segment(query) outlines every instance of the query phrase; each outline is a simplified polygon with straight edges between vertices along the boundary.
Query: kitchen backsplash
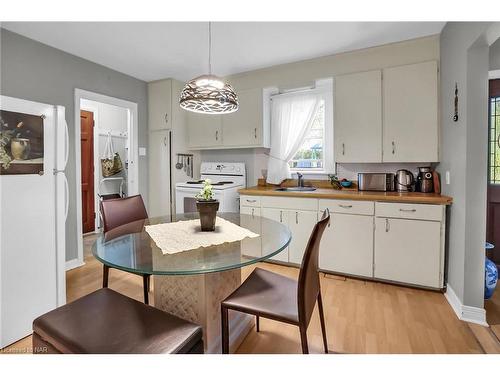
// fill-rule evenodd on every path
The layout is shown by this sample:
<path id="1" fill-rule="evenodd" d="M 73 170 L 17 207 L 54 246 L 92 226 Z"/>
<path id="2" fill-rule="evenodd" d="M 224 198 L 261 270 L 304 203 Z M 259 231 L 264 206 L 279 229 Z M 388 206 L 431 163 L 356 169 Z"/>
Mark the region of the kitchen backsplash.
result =
<path id="1" fill-rule="evenodd" d="M 257 185 L 257 180 L 262 177 L 261 169 L 267 169 L 268 155 L 267 157 L 268 150 L 263 148 L 255 149 L 237 149 L 215 150 L 205 150 L 201 151 L 200 156 L 202 161 L 209 161 L 214 162 L 218 161 L 231 162 L 242 162 L 246 164 L 247 172 L 247 186 L 253 186 Z M 428 166 L 430 163 L 344 163 L 342 164 L 337 164 L 337 175 L 341 178 L 345 178 L 351 180 L 357 180 L 357 173 L 363 172 L 374 173 L 380 172 L 387 173 L 394 173 L 400 169 L 408 169 L 416 175 L 420 166 Z M 320 180 L 321 177 L 314 177 Z M 432 168 L 436 167 L 433 163 Z"/>

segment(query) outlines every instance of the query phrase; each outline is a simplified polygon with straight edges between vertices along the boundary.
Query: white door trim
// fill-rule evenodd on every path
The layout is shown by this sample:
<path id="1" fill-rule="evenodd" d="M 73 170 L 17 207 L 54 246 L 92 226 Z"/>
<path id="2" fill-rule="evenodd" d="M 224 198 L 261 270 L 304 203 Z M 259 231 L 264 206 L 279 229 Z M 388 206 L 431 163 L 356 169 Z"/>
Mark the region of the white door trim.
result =
<path id="1" fill-rule="evenodd" d="M 130 128 L 129 135 L 129 154 L 130 158 L 128 167 L 129 181 L 128 191 L 130 195 L 138 194 L 139 179 L 138 166 L 138 108 L 137 103 L 93 92 L 75 88 L 74 99 L 75 148 L 75 161 L 76 171 L 75 175 L 76 185 L 76 214 L 77 236 L 77 258 L 67 261 L 67 270 L 84 264 L 83 249 L 82 207 L 81 184 L 81 148 L 80 109 L 80 105 L 81 99 L 85 99 L 126 108 L 129 110 L 130 117 L 129 124 Z"/>

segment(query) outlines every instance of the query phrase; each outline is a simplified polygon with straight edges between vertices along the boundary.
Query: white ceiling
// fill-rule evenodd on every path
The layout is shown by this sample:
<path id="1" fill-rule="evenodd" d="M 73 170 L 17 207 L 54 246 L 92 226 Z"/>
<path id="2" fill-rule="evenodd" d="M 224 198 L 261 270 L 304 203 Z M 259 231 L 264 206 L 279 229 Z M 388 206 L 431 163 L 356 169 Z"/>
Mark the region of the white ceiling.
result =
<path id="1" fill-rule="evenodd" d="M 2 27 L 62 50 L 143 80 L 148 81 L 170 77 L 186 80 L 208 72 L 208 24 L 204 22 L 77 22 L 3 22 Z M 441 22 L 218 22 L 212 24 L 212 73 L 222 76 L 322 56 L 440 33 L 445 23 Z"/>

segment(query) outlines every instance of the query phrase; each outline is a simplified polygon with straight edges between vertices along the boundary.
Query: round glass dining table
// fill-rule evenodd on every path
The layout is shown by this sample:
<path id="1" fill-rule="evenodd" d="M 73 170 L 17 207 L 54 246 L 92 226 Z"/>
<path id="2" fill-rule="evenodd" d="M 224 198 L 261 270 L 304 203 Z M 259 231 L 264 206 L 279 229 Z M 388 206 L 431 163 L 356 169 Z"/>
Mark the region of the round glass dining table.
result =
<path id="1" fill-rule="evenodd" d="M 207 247 L 202 247 L 172 254 L 164 254 L 145 230 L 145 226 L 149 225 L 187 220 L 199 219 L 198 213 L 190 213 L 146 219 L 133 222 L 116 228 L 98 237 L 92 248 L 93 255 L 101 262 L 113 268 L 144 275 L 153 275 L 154 306 L 164 311 L 200 325 L 203 330 L 204 349 L 206 353 L 221 353 L 221 341 L 220 304 L 224 299 L 241 285 L 242 267 L 270 258 L 285 250 L 291 240 L 291 234 L 285 225 L 276 221 L 258 216 L 233 213 L 219 213 L 218 216 L 251 231 L 259 236 Z M 231 351 L 239 345 L 254 324 L 252 316 L 234 311 L 229 318 Z"/>
<path id="2" fill-rule="evenodd" d="M 276 221 L 258 216 L 233 213 L 219 213 L 218 216 L 255 233 L 260 236 L 253 238 L 245 238 L 238 241 L 194 249 L 172 254 L 164 254 L 145 230 L 145 226 L 150 225 L 180 221 L 198 219 L 198 213 L 189 213 L 165 216 L 136 221 L 124 225 L 111 230 L 97 238 L 92 248 L 93 255 L 101 262 L 113 268 L 138 274 L 153 275 L 194 275 L 235 269 L 273 257 L 285 249 L 291 240 L 291 234 L 285 225 Z"/>

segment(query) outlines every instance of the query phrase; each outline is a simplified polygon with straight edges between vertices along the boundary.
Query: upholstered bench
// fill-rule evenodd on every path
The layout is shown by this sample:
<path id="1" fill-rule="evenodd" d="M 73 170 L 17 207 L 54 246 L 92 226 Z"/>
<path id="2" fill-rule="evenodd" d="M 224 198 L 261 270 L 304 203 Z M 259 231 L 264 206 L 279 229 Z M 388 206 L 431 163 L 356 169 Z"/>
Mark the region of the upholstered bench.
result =
<path id="1" fill-rule="evenodd" d="M 108 288 L 103 288 L 86 296 L 60 307 L 41 316 L 33 321 L 33 353 L 39 353 L 107 354 L 122 353 L 203 353 L 202 328 L 199 326 L 120 294 Z"/>

